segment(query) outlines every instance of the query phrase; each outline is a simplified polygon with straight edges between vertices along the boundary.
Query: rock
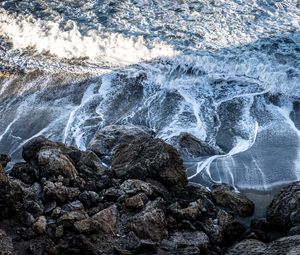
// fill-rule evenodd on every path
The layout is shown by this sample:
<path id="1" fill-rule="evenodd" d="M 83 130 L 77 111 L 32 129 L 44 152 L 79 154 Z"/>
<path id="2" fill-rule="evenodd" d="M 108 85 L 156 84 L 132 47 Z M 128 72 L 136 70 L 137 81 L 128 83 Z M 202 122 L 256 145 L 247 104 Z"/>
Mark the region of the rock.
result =
<path id="1" fill-rule="evenodd" d="M 265 251 L 267 247 L 267 245 L 262 242 L 261 241 L 252 239 L 247 239 L 249 240 L 245 240 L 237 244 L 226 253 L 226 255 L 264 255 L 266 254 Z"/>
<path id="2" fill-rule="evenodd" d="M 96 220 L 90 218 L 86 218 L 88 219 L 85 219 L 78 221 L 74 223 L 74 229 L 80 233 L 89 233 L 98 232 L 102 230 L 100 223 Z"/>
<path id="3" fill-rule="evenodd" d="M 266 218 L 272 228 L 280 232 L 284 232 L 288 231 L 291 227 L 300 226 L 300 209 L 299 205 L 300 201 L 300 182 L 296 182 L 284 188 L 276 195 L 271 203 L 267 209 L 267 214 Z"/>
<path id="4" fill-rule="evenodd" d="M 7 184 L 8 184 L 8 178 L 1 164 L 0 166 L 0 184 L 1 186 Z M 0 188 L 1 191 L 1 187 Z"/>
<path id="5" fill-rule="evenodd" d="M 44 189 L 45 197 L 47 197 L 49 199 L 53 199 L 58 201 L 59 202 L 64 202 L 72 200 L 77 197 L 80 193 L 80 190 L 77 188 L 75 188 L 63 186 L 63 184 L 59 182 L 55 183 L 48 181 L 44 183 Z"/>
<path id="6" fill-rule="evenodd" d="M 130 195 L 134 195 L 140 192 L 142 192 L 146 194 L 147 196 L 151 196 L 152 195 L 154 191 L 153 190 L 152 185 L 147 182 L 135 179 L 130 179 L 125 181 L 121 184 L 120 189 L 124 191 L 126 194 Z"/>
<path id="7" fill-rule="evenodd" d="M 92 216 L 92 219 L 98 222 L 101 230 L 105 233 L 110 233 L 114 232 L 119 216 L 119 213 L 116 205 L 113 205 L 103 210 Z"/>
<path id="8" fill-rule="evenodd" d="M 185 186 L 187 183 L 187 179 L 183 165 L 178 152 L 171 146 L 165 143 L 163 140 L 145 137 L 133 140 L 130 144 L 123 144 L 118 146 L 113 154 L 112 163 L 112 168 L 116 175 L 123 180 L 128 179 L 137 179 L 144 180 L 148 178 L 154 179 L 161 182 L 163 184 L 168 188 L 176 186 Z"/>
<path id="9" fill-rule="evenodd" d="M 0 229 L 0 254 L 7 255 L 12 255 L 16 254 L 16 252 L 13 245 L 12 238 L 8 236 L 4 230 Z"/>
<path id="10" fill-rule="evenodd" d="M 33 225 L 32 227 L 34 231 L 38 234 L 44 234 L 46 231 L 47 221 L 45 217 L 46 216 L 40 216 L 37 220 Z"/>
<path id="11" fill-rule="evenodd" d="M 170 206 L 169 209 L 171 211 L 175 218 L 182 220 L 186 219 L 189 220 L 195 220 L 200 218 L 203 212 L 206 212 L 205 206 L 204 208 L 200 200 L 199 201 L 191 202 L 187 207 L 183 208 L 182 208 L 178 202 L 175 203 Z"/>
<path id="12" fill-rule="evenodd" d="M 128 144 L 133 140 L 137 138 L 146 136 L 147 137 L 151 136 L 153 132 L 145 127 L 140 126 L 126 125 L 113 125 L 111 126 L 107 126 L 97 132 L 91 141 L 88 148 L 96 153 L 101 159 L 105 161 L 109 164 L 111 160 L 112 153 L 116 146 L 120 144 Z"/>
<path id="13" fill-rule="evenodd" d="M 109 201 L 116 202 L 118 199 L 119 198 L 125 195 L 125 192 L 123 190 L 116 188 L 113 187 L 108 189 L 104 192 L 104 197 L 106 201 Z"/>
<path id="14" fill-rule="evenodd" d="M 56 238 L 60 238 L 63 237 L 64 233 L 64 230 L 62 225 L 59 225 L 55 230 L 55 236 Z"/>
<path id="15" fill-rule="evenodd" d="M 161 244 L 161 248 L 165 250 L 170 251 L 174 254 L 204 254 L 208 251 L 209 243 L 209 239 L 207 235 L 203 232 L 199 231 L 192 232 L 186 231 L 182 231 L 184 232 L 174 232 L 168 240 L 163 240 Z"/>
<path id="16" fill-rule="evenodd" d="M 194 158 L 206 156 L 221 155 L 225 153 L 220 149 L 205 142 L 200 140 L 191 134 L 189 133 L 183 132 L 177 137 L 176 141 L 176 145 L 175 146 L 183 157 L 190 158 Z"/>
<path id="17" fill-rule="evenodd" d="M 130 219 L 127 224 L 127 231 L 133 231 L 139 238 L 144 239 L 150 239 L 154 241 L 159 241 L 168 236 L 168 232 L 166 228 L 166 218 L 164 210 L 164 202 L 162 198 L 158 198 L 152 202 L 148 202 L 148 203 L 143 211 L 137 214 Z"/>
<path id="18" fill-rule="evenodd" d="M 77 211 L 71 211 L 61 216 L 57 221 L 58 223 L 68 227 L 72 225 L 75 221 L 79 221 L 88 218 L 88 216 L 85 212 Z"/>
<path id="19" fill-rule="evenodd" d="M 68 178 L 74 179 L 78 174 L 78 173 L 75 167 L 68 157 L 63 154 L 60 150 L 56 149 L 49 148 L 45 148 L 37 152 L 37 164 L 40 168 L 40 177 L 44 177 L 48 178 L 54 176 L 59 177 L 57 176 L 61 175 Z"/>
<path id="20" fill-rule="evenodd" d="M 11 176 L 18 179 L 27 184 L 32 184 L 38 181 L 40 177 L 39 176 L 39 170 L 28 163 L 24 162 L 20 162 L 15 164 L 9 174 Z"/>
<path id="21" fill-rule="evenodd" d="M 128 208 L 135 209 L 139 209 L 143 208 L 148 199 L 145 193 L 139 193 L 132 197 L 126 199 L 125 202 L 125 206 Z"/>
<path id="22" fill-rule="evenodd" d="M 4 154 L 0 154 L 0 164 L 4 169 L 7 165 L 9 161 L 10 162 L 11 161 L 11 157 L 8 155 Z"/>
<path id="23" fill-rule="evenodd" d="M 290 236 L 282 238 L 268 244 L 265 244 L 260 241 L 251 239 L 247 240 L 245 240 L 237 244 L 226 253 L 226 255 L 296 255 L 300 254 L 300 238 L 299 234 L 294 236 Z"/>
<path id="24" fill-rule="evenodd" d="M 246 217 L 252 215 L 254 212 L 254 207 L 255 209 L 254 203 L 245 196 L 243 194 L 235 192 L 233 188 L 225 184 L 221 184 L 223 185 L 215 185 L 212 190 L 212 194 L 217 204 L 226 208 L 230 209 L 234 212 L 238 214 L 242 217 Z"/>
<path id="25" fill-rule="evenodd" d="M 89 208 L 97 204 L 99 200 L 99 196 L 96 192 L 92 191 L 85 191 L 81 193 L 78 198 L 82 203 L 85 206 L 83 207 Z"/>
<path id="26" fill-rule="evenodd" d="M 82 203 L 78 200 L 71 202 L 65 205 L 61 208 L 61 212 L 62 214 L 73 211 L 84 211 L 84 207 Z"/>

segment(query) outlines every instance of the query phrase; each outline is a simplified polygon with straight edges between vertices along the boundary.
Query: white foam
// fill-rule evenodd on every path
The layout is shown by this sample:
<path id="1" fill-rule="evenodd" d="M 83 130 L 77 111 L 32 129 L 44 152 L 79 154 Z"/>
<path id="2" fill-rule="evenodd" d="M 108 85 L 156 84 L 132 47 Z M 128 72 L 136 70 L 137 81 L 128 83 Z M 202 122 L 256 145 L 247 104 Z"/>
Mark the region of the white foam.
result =
<path id="1" fill-rule="evenodd" d="M 9 39 L 12 44 L 14 50 L 31 49 L 40 54 L 44 54 L 48 53 L 55 56 L 68 59 L 79 58 L 88 58 L 90 62 L 101 63 L 120 66 L 137 63 L 160 57 L 173 56 L 177 54 L 170 45 L 159 42 L 148 42 L 141 37 L 127 37 L 118 33 L 105 33 L 100 31 L 92 30 L 88 31 L 86 35 L 82 35 L 75 23 L 72 24 L 72 29 L 67 31 L 62 31 L 58 22 L 41 20 L 29 16 L 8 14 L 2 9 L 0 9 L 0 35 Z"/>

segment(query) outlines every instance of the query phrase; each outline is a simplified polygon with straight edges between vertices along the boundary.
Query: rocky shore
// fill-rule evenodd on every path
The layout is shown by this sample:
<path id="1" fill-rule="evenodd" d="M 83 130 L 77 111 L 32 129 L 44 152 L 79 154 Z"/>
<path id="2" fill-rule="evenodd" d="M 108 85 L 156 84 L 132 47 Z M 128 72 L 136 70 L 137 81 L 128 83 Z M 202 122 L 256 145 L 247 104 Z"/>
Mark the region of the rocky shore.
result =
<path id="1" fill-rule="evenodd" d="M 42 137 L 36 137 L 23 146 L 23 155 L 25 162 L 16 163 L 8 174 L 3 170 L 11 158 L 7 155 L 0 155 L 0 254 L 123 254 L 202 254 L 215 255 L 219 254 L 236 255 L 256 254 L 289 255 L 300 255 L 300 183 L 295 183 L 283 189 L 274 199 L 267 210 L 266 218 L 252 220 L 250 227 L 244 224 L 242 218 L 252 215 L 254 211 L 254 204 L 246 197 L 225 184 L 214 186 L 211 191 L 200 185 L 188 183 L 182 161 L 177 150 L 160 139 L 155 138 L 147 128 L 111 126 L 97 133 L 85 152 Z M 213 153 L 213 149 L 204 147 L 199 143 L 197 152 Z M 185 146 L 189 145 L 193 139 L 189 139 Z"/>

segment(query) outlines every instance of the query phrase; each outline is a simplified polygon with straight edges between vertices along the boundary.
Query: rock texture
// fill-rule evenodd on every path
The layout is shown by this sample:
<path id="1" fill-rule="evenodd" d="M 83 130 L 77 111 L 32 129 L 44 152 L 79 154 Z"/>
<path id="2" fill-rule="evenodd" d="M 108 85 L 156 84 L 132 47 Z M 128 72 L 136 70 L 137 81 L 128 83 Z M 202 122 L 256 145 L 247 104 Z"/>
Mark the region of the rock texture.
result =
<path id="1" fill-rule="evenodd" d="M 8 162 L 10 156 L 0 155 L 0 254 L 48 254 L 53 255 L 68 254 L 188 254 L 221 255 L 228 251 L 228 254 L 282 254 L 289 254 L 293 254 L 299 247 L 299 236 L 292 236 L 266 244 L 261 241 L 271 241 L 271 223 L 275 227 L 278 222 L 271 215 L 286 215 L 282 219 L 295 234 L 298 226 L 296 219 L 297 208 L 283 209 L 285 205 L 296 205 L 298 184 L 283 191 L 283 195 L 275 198 L 269 209 L 268 219 L 253 220 L 250 228 L 245 226 L 236 215 L 247 216 L 253 212 L 254 207 L 252 202 L 226 185 L 215 187 L 212 192 L 200 185 L 188 183 L 180 157 L 176 149 L 159 139 L 155 139 L 150 135 L 132 135 L 118 127 L 121 135 L 110 133 L 111 137 L 116 135 L 116 139 L 111 143 L 104 139 L 102 146 L 107 148 L 112 158 L 111 165 L 104 164 L 101 155 L 90 150 L 83 151 L 40 137 L 35 138 L 24 146 L 23 155 L 25 162 L 16 163 L 8 175 L 3 168 Z"/>

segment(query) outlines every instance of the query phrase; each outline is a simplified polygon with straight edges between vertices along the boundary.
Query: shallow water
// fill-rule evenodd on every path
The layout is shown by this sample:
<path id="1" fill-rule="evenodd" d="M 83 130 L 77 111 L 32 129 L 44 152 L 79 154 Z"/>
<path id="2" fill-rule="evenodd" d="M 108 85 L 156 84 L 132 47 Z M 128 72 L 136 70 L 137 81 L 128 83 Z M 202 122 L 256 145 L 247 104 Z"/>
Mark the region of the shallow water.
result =
<path id="1" fill-rule="evenodd" d="M 20 159 L 20 151 L 23 144 L 34 136 L 42 135 L 85 149 L 96 131 L 107 125 L 130 123 L 149 127 L 156 131 L 157 136 L 172 144 L 180 132 L 189 132 L 199 138 L 224 150 L 226 154 L 209 157 L 184 159 L 191 180 L 209 186 L 213 183 L 224 182 L 246 192 L 265 194 L 284 184 L 300 180 L 300 4 L 296 1 L 153 1 L 109 1 L 105 0 L 73 1 L 25 1 L 7 0 L 0 3 L 0 69 L 7 72 L 0 77 L 0 152 L 11 153 L 15 160 Z"/>

